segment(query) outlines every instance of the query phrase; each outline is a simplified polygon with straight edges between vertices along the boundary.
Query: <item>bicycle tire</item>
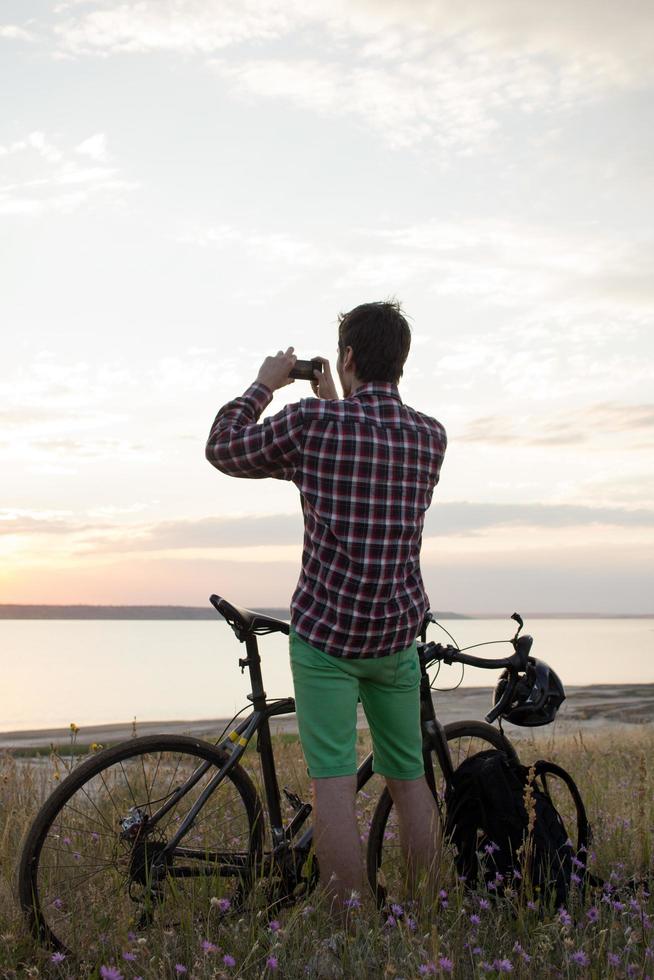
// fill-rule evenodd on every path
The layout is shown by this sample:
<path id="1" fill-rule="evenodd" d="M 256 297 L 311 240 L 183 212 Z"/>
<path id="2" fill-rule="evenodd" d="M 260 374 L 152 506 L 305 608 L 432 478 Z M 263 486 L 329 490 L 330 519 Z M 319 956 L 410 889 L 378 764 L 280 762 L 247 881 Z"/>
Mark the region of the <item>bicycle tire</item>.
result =
<path id="1" fill-rule="evenodd" d="M 393 802 L 388 788 L 384 788 L 372 817 L 367 848 L 367 870 L 368 880 L 379 907 L 386 905 L 391 899 L 400 898 L 405 878 L 404 862 L 401 855 L 397 828 L 393 826 Z M 516 750 L 501 731 L 486 723 L 477 721 L 459 721 L 443 726 L 455 770 L 465 758 L 491 747 L 503 750 L 517 758 Z M 440 770 L 436 749 L 432 748 L 438 807 L 442 818 L 444 813 L 444 779 Z"/>
<path id="2" fill-rule="evenodd" d="M 260 800 L 248 774 L 237 764 L 208 798 L 172 857 L 166 861 L 164 881 L 152 879 L 152 860 L 229 756 L 212 744 L 188 736 L 154 735 L 128 741 L 102 751 L 85 760 L 65 778 L 45 802 L 27 834 L 20 861 L 18 884 L 20 904 L 31 930 L 41 943 L 80 960 L 98 954 L 98 943 L 123 940 L 156 924 L 178 926 L 200 910 L 206 916 L 212 897 L 227 899 L 231 907 L 239 907 L 248 891 L 263 853 L 263 818 Z M 175 788 L 206 762 L 210 765 L 186 795 L 174 802 Z M 143 819 L 167 801 L 171 807 L 154 829 L 149 829 Z"/>

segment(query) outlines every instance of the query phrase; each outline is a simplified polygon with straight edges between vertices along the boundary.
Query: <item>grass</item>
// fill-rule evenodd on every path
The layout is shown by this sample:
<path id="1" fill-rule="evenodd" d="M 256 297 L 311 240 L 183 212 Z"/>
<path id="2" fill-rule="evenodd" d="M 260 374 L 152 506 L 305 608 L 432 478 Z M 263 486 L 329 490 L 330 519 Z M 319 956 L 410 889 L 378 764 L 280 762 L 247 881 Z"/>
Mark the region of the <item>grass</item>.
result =
<path id="1" fill-rule="evenodd" d="M 423 976 L 494 977 L 637 978 L 654 977 L 654 900 L 642 888 L 633 892 L 619 888 L 626 878 L 651 874 L 654 818 L 654 729 L 648 726 L 611 732 L 521 740 L 521 756 L 526 763 L 543 756 L 564 766 L 576 777 L 595 832 L 589 860 L 593 870 L 608 882 L 608 887 L 584 895 L 573 889 L 567 909 L 539 915 L 515 892 L 498 901 L 484 891 L 469 893 L 449 874 L 435 907 L 398 910 L 388 918 L 353 907 L 348 935 L 335 931 L 315 894 L 288 910 L 268 909 L 263 898 L 246 915 L 223 914 L 217 892 L 203 904 L 194 901 L 186 919 L 176 927 L 155 926 L 145 935 L 98 936 L 98 946 L 82 973 L 68 957 L 59 962 L 35 943 L 25 927 L 16 901 L 15 876 L 23 839 L 39 807 L 71 765 L 78 765 L 80 757 L 0 755 L 0 977 L 180 978 L 301 978 L 313 976 L 412 980 Z M 297 739 L 285 734 L 274 738 L 279 782 L 308 799 L 308 782 Z M 364 842 L 380 786 L 378 782 L 359 801 L 358 813 Z M 260 792 L 257 752 L 247 752 L 245 764 Z M 97 915 L 111 921 L 111 910 L 97 892 Z M 361 752 L 367 750 L 367 733 L 359 734 Z"/>

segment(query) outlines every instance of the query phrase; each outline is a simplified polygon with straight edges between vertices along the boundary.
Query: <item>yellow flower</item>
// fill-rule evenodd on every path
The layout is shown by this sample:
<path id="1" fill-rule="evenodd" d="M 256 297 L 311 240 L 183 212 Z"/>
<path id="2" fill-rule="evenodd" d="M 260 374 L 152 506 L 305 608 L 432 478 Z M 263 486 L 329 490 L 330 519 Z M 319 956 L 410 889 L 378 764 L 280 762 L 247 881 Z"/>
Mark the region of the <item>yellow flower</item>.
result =
<path id="1" fill-rule="evenodd" d="M 74 722 L 70 724 L 70 730 L 72 734 L 76 734 L 80 731 L 79 726 L 77 726 Z"/>
<path id="2" fill-rule="evenodd" d="M 91 752 L 96 752 L 101 750 L 104 748 L 103 744 L 95 742 L 94 742 L 92 743 L 91 743 L 89 748 Z"/>

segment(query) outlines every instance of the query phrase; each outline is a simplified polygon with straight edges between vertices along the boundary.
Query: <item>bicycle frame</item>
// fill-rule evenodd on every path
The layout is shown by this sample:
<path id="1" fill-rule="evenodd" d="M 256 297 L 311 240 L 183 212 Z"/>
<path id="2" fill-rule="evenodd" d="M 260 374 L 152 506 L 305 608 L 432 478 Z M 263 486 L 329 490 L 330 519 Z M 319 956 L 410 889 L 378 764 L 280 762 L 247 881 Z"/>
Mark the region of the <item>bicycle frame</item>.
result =
<path id="1" fill-rule="evenodd" d="M 218 748 L 229 754 L 225 763 L 207 785 L 161 853 L 158 863 L 165 864 L 165 856 L 172 853 L 215 861 L 229 857 L 233 867 L 234 854 L 226 855 L 201 853 L 179 846 L 204 804 L 244 755 L 253 736 L 257 734 L 257 750 L 260 755 L 265 799 L 270 825 L 273 860 L 288 848 L 306 821 L 312 810 L 311 804 L 302 802 L 295 796 L 296 812 L 290 822 L 284 827 L 280 796 L 269 722 L 273 716 L 295 713 L 295 701 L 291 697 L 268 703 L 264 687 L 257 638 L 251 634 L 245 641 L 246 658 L 238 660 L 242 670 L 248 667 L 253 691 L 247 696 L 253 705 L 253 711 L 218 743 Z M 453 772 L 453 766 L 444 730 L 435 713 L 427 671 L 424 662 L 420 657 L 421 679 L 420 683 L 421 727 L 423 735 L 423 755 L 426 779 L 435 799 L 437 795 L 431 752 L 435 749 L 441 769 L 448 783 Z M 212 765 L 208 762 L 201 765 L 148 820 L 148 827 L 153 827 L 202 777 Z M 369 752 L 357 769 L 356 790 L 357 794 L 373 777 L 373 755 Z M 308 827 L 296 843 L 294 848 L 303 853 L 309 850 L 313 837 L 313 827 Z M 215 865 L 206 869 L 194 869 L 196 874 L 215 874 Z M 190 869 L 179 869 L 182 875 Z M 426 641 L 426 629 L 421 638 Z"/>

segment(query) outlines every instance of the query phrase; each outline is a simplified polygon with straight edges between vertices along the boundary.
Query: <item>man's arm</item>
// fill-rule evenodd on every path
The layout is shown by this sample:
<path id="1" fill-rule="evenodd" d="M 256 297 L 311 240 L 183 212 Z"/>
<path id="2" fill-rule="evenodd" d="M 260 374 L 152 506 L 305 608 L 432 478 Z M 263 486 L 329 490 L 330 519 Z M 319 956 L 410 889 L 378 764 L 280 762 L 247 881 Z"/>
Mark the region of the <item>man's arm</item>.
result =
<path id="1" fill-rule="evenodd" d="M 259 417 L 272 399 L 273 391 L 289 383 L 288 373 L 296 361 L 290 347 L 285 355 L 280 351 L 276 357 L 266 358 L 257 379 L 242 396 L 226 404 L 219 412 L 212 426 L 206 448 L 206 459 L 220 471 L 233 476 L 258 479 L 268 477 L 291 480 L 300 461 L 302 424 L 301 410 L 298 404 L 287 405 L 282 411 L 258 424 Z"/>

